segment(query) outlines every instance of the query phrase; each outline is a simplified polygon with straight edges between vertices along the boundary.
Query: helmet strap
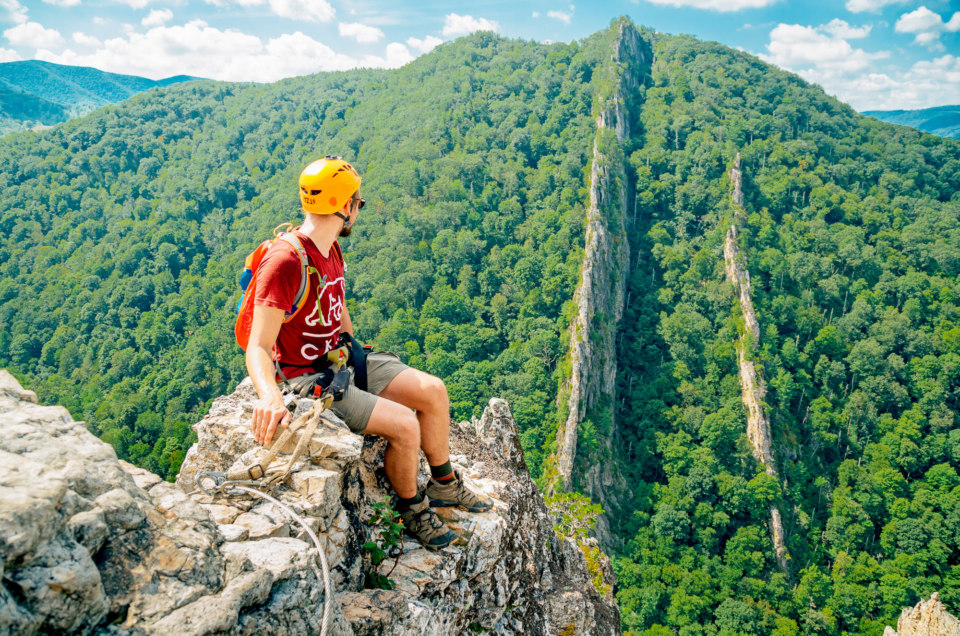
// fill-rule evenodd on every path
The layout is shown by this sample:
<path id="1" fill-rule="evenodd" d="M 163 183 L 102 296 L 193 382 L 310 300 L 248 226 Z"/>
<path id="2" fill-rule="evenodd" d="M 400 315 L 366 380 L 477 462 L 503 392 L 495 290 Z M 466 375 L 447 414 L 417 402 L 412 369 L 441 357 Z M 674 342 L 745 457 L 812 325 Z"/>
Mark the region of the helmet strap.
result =
<path id="1" fill-rule="evenodd" d="M 344 216 L 341 212 L 337 211 L 338 212 L 333 212 L 333 215 L 338 217 L 345 221 L 345 222 L 349 222 L 349 218 L 348 216 Z"/>

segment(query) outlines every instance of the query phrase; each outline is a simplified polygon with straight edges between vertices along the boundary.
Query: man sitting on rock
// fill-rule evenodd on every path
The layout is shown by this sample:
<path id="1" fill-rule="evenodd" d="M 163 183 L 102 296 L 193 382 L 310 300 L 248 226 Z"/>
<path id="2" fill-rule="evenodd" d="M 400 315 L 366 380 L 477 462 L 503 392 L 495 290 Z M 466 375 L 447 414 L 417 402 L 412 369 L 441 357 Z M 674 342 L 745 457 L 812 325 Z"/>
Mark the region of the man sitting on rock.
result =
<path id="1" fill-rule="evenodd" d="M 328 352 L 339 346 L 342 333 L 353 335 L 352 323 L 344 300 L 344 266 L 337 236 L 348 236 L 364 202 L 359 193 L 361 178 L 352 166 L 338 157 L 329 156 L 309 164 L 299 176 L 300 198 L 305 215 L 303 225 L 292 232 L 296 241 L 276 240 L 262 260 L 257 273 L 252 325 L 246 355 L 246 366 L 259 397 L 253 413 L 253 435 L 264 446 L 271 442 L 278 426 L 286 426 L 291 419 L 278 383 L 325 370 Z M 449 462 L 449 402 L 446 388 L 441 379 L 404 365 L 397 356 L 387 353 L 372 353 L 366 356 L 367 388 L 362 390 L 351 381 L 342 398 L 330 407 L 354 432 L 381 436 L 389 442 L 384 458 L 384 470 L 398 497 L 398 508 L 407 531 L 429 549 L 441 549 L 457 539 L 457 535 L 444 525 L 430 506 L 456 506 L 475 513 L 490 510 L 493 502 L 468 490 Z M 294 242 L 298 241 L 309 260 L 307 296 L 301 311 L 292 310 L 302 278 L 302 263 Z M 418 492 L 419 449 L 423 449 L 433 474 L 424 494 Z"/>

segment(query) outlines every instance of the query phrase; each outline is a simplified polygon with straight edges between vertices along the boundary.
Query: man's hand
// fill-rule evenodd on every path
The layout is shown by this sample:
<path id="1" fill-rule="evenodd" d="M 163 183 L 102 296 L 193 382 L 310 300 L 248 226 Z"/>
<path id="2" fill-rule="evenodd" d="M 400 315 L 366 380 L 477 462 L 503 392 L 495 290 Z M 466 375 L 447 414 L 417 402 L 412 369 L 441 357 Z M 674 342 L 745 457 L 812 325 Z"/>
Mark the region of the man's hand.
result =
<path id="1" fill-rule="evenodd" d="M 267 446 L 273 439 L 277 426 L 288 426 L 292 415 L 287 408 L 283 405 L 282 401 L 278 403 L 273 400 L 257 400 L 254 408 L 252 426 L 253 434 L 257 442 Z"/>
<path id="2" fill-rule="evenodd" d="M 255 439 L 260 443 L 265 445 L 270 443 L 278 425 L 286 426 L 290 422 L 291 415 L 284 405 L 282 396 L 276 381 L 276 373 L 272 353 L 284 316 L 283 310 L 265 306 L 255 306 L 249 344 L 245 356 L 246 367 L 260 399 L 256 402 L 253 415 L 252 428 Z"/>

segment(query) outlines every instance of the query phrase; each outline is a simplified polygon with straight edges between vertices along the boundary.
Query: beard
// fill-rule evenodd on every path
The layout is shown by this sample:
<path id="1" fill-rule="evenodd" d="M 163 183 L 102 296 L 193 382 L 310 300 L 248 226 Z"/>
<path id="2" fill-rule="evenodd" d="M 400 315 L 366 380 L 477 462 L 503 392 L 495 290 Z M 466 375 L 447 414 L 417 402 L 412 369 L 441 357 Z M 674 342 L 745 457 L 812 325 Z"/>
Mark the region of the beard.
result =
<path id="1" fill-rule="evenodd" d="M 344 224 L 344 225 L 339 233 L 339 237 L 346 237 L 350 236 L 351 232 L 352 232 L 353 224 Z"/>

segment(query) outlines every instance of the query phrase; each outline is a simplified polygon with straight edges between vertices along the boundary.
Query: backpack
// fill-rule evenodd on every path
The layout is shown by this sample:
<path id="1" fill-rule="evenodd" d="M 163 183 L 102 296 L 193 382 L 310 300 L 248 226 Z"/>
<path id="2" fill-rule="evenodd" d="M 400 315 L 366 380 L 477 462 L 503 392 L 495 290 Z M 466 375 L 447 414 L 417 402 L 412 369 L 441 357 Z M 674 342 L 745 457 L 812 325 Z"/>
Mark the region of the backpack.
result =
<path id="1" fill-rule="evenodd" d="M 254 302 L 256 295 L 256 272 L 264 256 L 277 241 L 287 242 L 295 249 L 301 264 L 301 281 L 292 306 L 285 314 L 284 323 L 288 322 L 305 306 L 308 292 L 309 273 L 318 271 L 310 265 L 306 252 L 299 240 L 293 232 L 291 223 L 284 223 L 274 229 L 274 238 L 263 241 L 245 260 L 245 268 L 241 274 L 240 283 L 242 294 L 237 306 L 238 315 L 235 324 L 235 333 L 236 341 L 243 350 L 247 349 L 253 318 Z M 281 228 L 287 228 L 286 232 Z"/>

